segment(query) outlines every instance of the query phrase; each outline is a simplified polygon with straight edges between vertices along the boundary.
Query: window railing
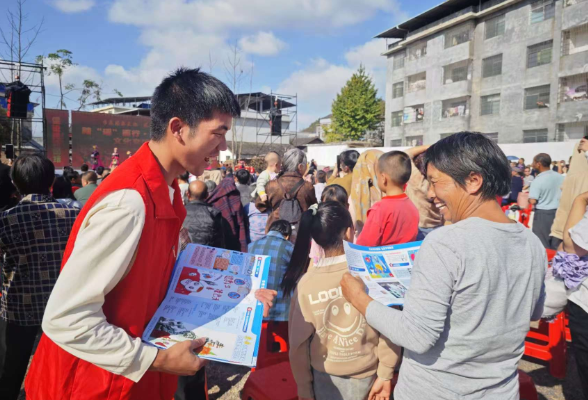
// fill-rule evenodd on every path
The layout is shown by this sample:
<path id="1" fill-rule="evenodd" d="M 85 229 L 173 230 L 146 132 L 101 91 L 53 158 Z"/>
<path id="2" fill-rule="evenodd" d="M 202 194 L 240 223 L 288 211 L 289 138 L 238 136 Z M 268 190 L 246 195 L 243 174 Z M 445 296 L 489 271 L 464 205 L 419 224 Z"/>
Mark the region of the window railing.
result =
<path id="1" fill-rule="evenodd" d="M 463 117 L 469 115 L 469 103 L 468 99 L 453 99 L 449 100 L 443 101 L 442 106 L 442 119 L 457 117 Z"/>
<path id="2" fill-rule="evenodd" d="M 588 73 L 561 78 L 560 83 L 560 89 L 559 98 L 560 102 L 567 102 L 584 101 L 588 100 Z"/>

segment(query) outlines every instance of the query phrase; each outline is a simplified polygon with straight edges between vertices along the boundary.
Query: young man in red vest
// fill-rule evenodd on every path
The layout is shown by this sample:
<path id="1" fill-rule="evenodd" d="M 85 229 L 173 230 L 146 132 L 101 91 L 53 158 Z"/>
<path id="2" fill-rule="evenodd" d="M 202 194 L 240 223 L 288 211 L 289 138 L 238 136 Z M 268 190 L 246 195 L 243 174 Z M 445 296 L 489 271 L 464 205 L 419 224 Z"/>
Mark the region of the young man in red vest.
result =
<path id="1" fill-rule="evenodd" d="M 240 109 L 233 93 L 219 80 L 198 70 L 180 69 L 167 78 L 156 88 L 151 105 L 152 128 L 151 141 L 145 144 L 96 189 L 77 218 L 64 254 L 61 274 L 49 299 L 42 324 L 44 333 L 35 354 L 25 385 L 28 400 L 120 400 L 171 400 L 177 387 L 177 376 L 194 375 L 205 363 L 192 352 L 204 344 L 204 339 L 179 343 L 166 350 L 161 350 L 141 342 L 142 333 L 164 297 L 178 251 L 179 232 L 186 214 L 175 177 L 187 171 L 197 176 L 202 174 L 210 157 L 215 157 L 226 148 L 225 134 L 230 128 L 233 117 L 240 115 Z M 263 302 L 267 311 L 276 292 L 264 290 L 256 292 L 256 297 Z"/>

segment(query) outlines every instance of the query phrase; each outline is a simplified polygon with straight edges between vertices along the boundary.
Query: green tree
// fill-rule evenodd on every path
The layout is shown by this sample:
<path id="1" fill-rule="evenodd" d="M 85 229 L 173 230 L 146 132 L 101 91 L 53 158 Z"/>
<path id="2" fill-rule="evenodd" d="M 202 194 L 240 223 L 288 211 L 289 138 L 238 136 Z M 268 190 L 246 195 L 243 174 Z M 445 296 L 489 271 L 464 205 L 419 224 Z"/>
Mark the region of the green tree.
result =
<path id="1" fill-rule="evenodd" d="M 63 109 L 66 105 L 64 101 L 64 97 L 75 88 L 73 84 L 68 84 L 64 86 L 62 80 L 63 75 L 68 68 L 75 65 L 72 60 L 72 52 L 65 49 L 60 49 L 54 53 L 50 53 L 47 57 L 50 62 L 49 71 L 48 69 L 47 75 L 54 74 L 58 76 L 60 93 L 59 108 Z M 37 63 L 42 63 L 44 56 L 37 56 Z M 66 92 L 63 92 L 65 88 Z"/>
<path id="2" fill-rule="evenodd" d="M 100 84 L 92 80 L 85 79 L 82 84 L 80 97 L 78 99 L 80 105 L 77 111 L 79 111 L 85 108 L 87 101 L 92 96 L 95 100 L 100 101 L 101 99 L 102 88 Z"/>
<path id="3" fill-rule="evenodd" d="M 355 74 L 350 78 L 332 103 L 333 129 L 342 140 L 360 140 L 365 134 L 369 130 L 375 129 L 380 121 L 381 110 L 380 105 L 380 101 L 377 97 L 377 91 L 370 76 L 366 74 L 364 66 L 361 65 Z"/>

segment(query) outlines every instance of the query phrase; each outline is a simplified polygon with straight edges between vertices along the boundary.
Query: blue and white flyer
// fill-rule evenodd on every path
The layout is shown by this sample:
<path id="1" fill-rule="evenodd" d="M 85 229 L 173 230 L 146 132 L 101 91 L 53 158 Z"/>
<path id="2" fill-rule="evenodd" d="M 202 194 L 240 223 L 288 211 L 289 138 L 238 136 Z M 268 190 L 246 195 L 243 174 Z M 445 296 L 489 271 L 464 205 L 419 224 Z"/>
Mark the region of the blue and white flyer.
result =
<path id="1" fill-rule="evenodd" d="M 165 350 L 177 342 L 205 337 L 209 339 L 199 354 L 199 357 L 216 361 L 255 367 L 263 317 L 263 304 L 255 299 L 255 290 L 266 287 L 270 261 L 270 257 L 243 253 L 193 244 L 189 244 L 179 255 L 166 296 L 145 330 L 142 339 L 146 342 Z"/>
<path id="2" fill-rule="evenodd" d="M 422 242 L 414 242 L 395 245 L 376 247 L 365 247 L 344 241 L 345 252 L 349 270 L 351 274 L 362 279 L 368 288 L 368 294 L 375 300 L 387 306 L 403 305 L 405 297 L 410 285 L 413 263 Z"/>

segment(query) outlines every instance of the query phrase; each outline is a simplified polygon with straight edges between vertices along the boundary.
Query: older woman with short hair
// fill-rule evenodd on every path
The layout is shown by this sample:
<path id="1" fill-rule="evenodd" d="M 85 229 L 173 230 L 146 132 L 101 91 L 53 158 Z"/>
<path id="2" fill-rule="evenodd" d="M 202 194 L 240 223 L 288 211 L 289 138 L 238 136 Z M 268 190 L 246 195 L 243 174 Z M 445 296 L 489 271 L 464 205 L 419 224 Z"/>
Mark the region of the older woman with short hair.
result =
<path id="1" fill-rule="evenodd" d="M 367 296 L 363 282 L 346 273 L 341 283 L 343 295 L 365 315 L 368 323 L 394 343 L 406 348 L 398 382 L 394 395 L 395 400 L 452 399 L 514 400 L 519 398 L 517 367 L 524 350 L 524 340 L 529 328 L 529 321 L 541 318 L 545 294 L 543 282 L 547 265 L 545 250 L 538 238 L 522 225 L 507 218 L 496 201 L 496 196 L 508 193 L 510 184 L 510 168 L 508 160 L 496 144 L 479 133 L 463 132 L 444 139 L 431 146 L 425 154 L 424 168 L 430 184 L 429 195 L 450 225 L 437 229 L 426 237 L 414 261 L 411 285 L 402 311 L 386 307 Z"/>
<path id="2" fill-rule="evenodd" d="M 307 159 L 305 153 L 295 147 L 287 151 L 282 158 L 282 168 L 276 180 L 271 181 L 266 185 L 265 190 L 268 199 L 264 201 L 257 197 L 255 203 L 256 208 L 261 212 L 270 211 L 270 215 L 267 222 L 266 229 L 266 233 L 273 222 L 280 219 L 279 207 L 285 198 L 285 192 L 290 194 L 298 201 L 302 212 L 306 211 L 312 205 L 317 203 L 314 187 L 312 183 L 304 181 L 303 177 L 307 169 Z M 296 227 L 299 221 L 289 221 L 293 223 L 293 232 L 290 238 L 290 242 L 295 242 L 297 232 Z"/>

